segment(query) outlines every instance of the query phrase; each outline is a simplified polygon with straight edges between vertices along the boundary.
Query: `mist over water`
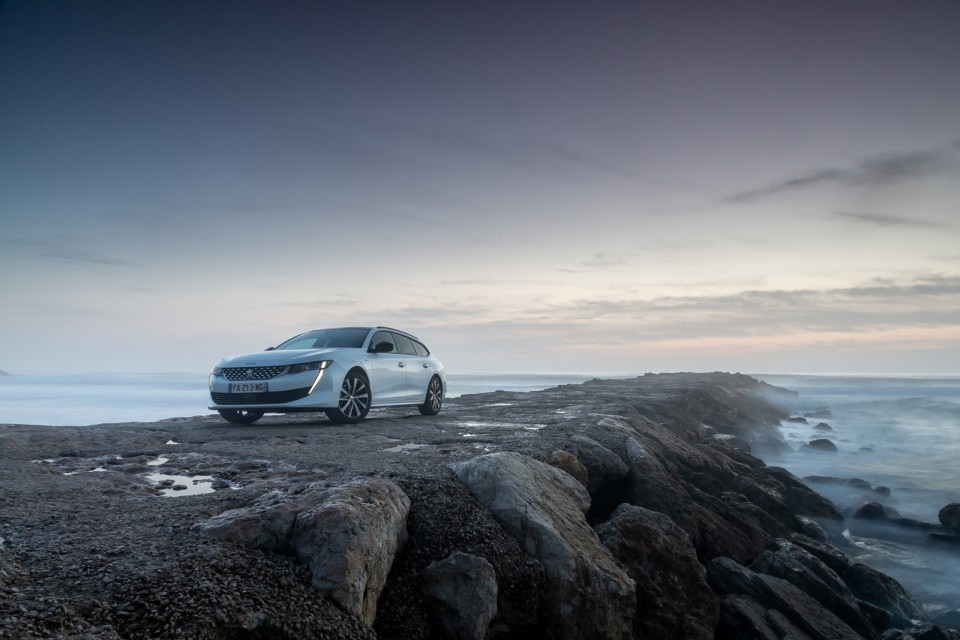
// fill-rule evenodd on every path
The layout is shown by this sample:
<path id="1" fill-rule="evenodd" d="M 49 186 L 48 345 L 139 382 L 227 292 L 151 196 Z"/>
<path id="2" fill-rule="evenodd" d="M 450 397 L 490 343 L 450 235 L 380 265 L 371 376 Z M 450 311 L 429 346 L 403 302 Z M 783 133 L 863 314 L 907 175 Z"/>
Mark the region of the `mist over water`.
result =
<path id="1" fill-rule="evenodd" d="M 795 453 L 785 453 L 781 459 L 766 459 L 767 464 L 785 467 L 799 477 L 821 476 L 864 480 L 872 487 L 866 490 L 842 483 L 810 482 L 810 486 L 836 503 L 847 516 L 845 535 L 854 547 L 846 549 L 852 556 L 897 578 L 927 605 L 937 608 L 960 608 L 960 547 L 928 543 L 926 530 L 850 518 L 853 511 L 868 501 L 878 502 L 905 518 L 937 524 L 939 510 L 948 503 L 960 501 L 960 377 L 879 377 L 762 375 L 756 377 L 776 386 L 800 392 L 791 409 L 796 417 L 828 407 L 830 417 L 808 417 L 808 424 L 784 422 L 782 432 Z M 801 445 L 818 438 L 828 438 L 839 448 L 836 453 L 799 451 Z M 832 431 L 815 429 L 820 422 L 828 424 Z M 889 488 L 889 495 L 875 491 L 877 487 Z"/>

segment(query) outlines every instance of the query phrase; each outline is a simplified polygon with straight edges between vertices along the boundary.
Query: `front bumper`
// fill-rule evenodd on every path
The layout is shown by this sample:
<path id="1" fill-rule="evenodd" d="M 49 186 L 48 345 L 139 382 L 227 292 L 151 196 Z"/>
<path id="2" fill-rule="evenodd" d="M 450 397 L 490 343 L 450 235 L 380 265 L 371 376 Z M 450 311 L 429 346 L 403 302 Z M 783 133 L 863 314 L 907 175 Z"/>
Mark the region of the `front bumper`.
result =
<path id="1" fill-rule="evenodd" d="M 269 412 L 305 411 L 335 408 L 338 402 L 343 375 L 334 364 L 321 372 L 318 380 L 316 371 L 283 375 L 264 381 L 267 385 L 267 392 L 232 392 L 231 385 L 237 384 L 221 376 L 211 374 L 208 381 L 211 399 L 209 410 L 255 410 Z"/>

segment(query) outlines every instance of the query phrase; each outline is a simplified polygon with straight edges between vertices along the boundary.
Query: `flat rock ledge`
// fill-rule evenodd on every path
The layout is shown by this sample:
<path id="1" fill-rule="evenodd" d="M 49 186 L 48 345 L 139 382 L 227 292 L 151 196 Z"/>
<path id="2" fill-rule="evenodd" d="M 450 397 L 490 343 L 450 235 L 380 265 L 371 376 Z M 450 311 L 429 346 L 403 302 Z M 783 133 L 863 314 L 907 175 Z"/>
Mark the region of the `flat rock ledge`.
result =
<path id="1" fill-rule="evenodd" d="M 892 578 L 848 558 L 828 537 L 843 517 L 834 505 L 782 468 L 767 466 L 750 452 L 774 455 L 786 446 L 777 426 L 788 417 L 778 402 L 790 394 L 741 374 L 650 374 L 633 380 L 595 381 L 529 393 L 476 394 L 449 401 L 440 416 L 424 417 L 396 409 L 375 413 L 361 425 L 334 425 L 312 416 L 272 416 L 251 427 L 230 426 L 210 417 L 74 428 L 0 425 L 0 638 L 357 638 L 710 639 L 957 639 L 960 633 L 930 621 L 922 606 Z M 210 491 L 168 498 L 157 488 L 157 468 L 185 488 L 208 481 Z M 940 517 L 954 526 L 954 510 L 946 510 Z"/>

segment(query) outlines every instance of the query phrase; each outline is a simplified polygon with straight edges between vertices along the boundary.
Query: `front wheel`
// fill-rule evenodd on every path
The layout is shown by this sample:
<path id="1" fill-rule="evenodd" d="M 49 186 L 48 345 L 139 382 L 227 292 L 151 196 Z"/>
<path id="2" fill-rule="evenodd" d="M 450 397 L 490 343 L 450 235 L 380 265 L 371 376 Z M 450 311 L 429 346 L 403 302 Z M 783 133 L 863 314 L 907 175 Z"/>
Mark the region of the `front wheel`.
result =
<path id="1" fill-rule="evenodd" d="M 228 422 L 235 424 L 251 424 L 257 421 L 264 415 L 264 411 L 238 410 L 218 410 L 218 411 L 222 418 Z"/>
<path id="2" fill-rule="evenodd" d="M 435 376 L 431 380 L 428 386 L 424 403 L 417 406 L 422 415 L 435 415 L 439 413 L 441 409 L 443 401 L 443 386 L 440 378 Z"/>
<path id="3" fill-rule="evenodd" d="M 331 421 L 339 424 L 360 422 L 365 418 L 369 411 L 372 400 L 368 380 L 365 374 L 357 369 L 348 373 L 341 386 L 337 408 L 326 410 L 326 414 Z"/>

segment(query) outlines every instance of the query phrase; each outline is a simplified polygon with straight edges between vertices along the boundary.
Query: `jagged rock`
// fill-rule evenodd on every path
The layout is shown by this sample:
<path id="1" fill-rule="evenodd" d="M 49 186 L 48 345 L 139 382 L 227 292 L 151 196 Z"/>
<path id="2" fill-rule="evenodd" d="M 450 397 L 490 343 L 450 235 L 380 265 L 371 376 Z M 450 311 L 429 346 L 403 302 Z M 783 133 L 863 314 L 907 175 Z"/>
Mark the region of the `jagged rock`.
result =
<path id="1" fill-rule="evenodd" d="M 906 629 L 892 629 L 882 635 L 882 640 L 960 640 L 960 631 L 946 628 L 931 623 L 919 624 Z"/>
<path id="2" fill-rule="evenodd" d="M 861 505 L 854 513 L 852 517 L 856 519 L 879 520 L 886 520 L 888 516 L 883 505 L 877 502 L 869 501 Z"/>
<path id="3" fill-rule="evenodd" d="M 729 558 L 716 558 L 707 563 L 708 583 L 715 592 L 721 595 L 741 595 L 748 596 L 767 609 L 776 610 L 813 640 L 864 640 L 862 636 L 815 599 L 783 579 L 755 572 L 739 565 Z"/>
<path id="4" fill-rule="evenodd" d="M 636 584 L 637 601 L 636 634 L 637 638 L 651 638 L 685 640 L 712 639 L 718 615 L 716 598 L 706 583 L 706 571 L 697 558 L 695 550 L 687 534 L 664 514 L 624 503 L 615 510 L 609 521 L 596 528 L 600 539 L 627 571 Z"/>
<path id="5" fill-rule="evenodd" d="M 800 450 L 806 452 L 810 451 L 821 452 L 837 452 L 838 448 L 830 439 L 821 438 L 812 440 L 808 444 L 801 445 Z"/>
<path id="6" fill-rule="evenodd" d="M 818 540 L 798 533 L 792 535 L 790 539 L 791 542 L 817 558 L 838 575 L 842 578 L 844 574 L 851 564 L 850 559 L 841 551 L 824 540 Z"/>
<path id="7" fill-rule="evenodd" d="M 766 608 L 748 596 L 740 595 L 726 595 L 720 601 L 720 617 L 714 640 L 811 640 L 811 636 L 805 633 L 778 611 Z"/>
<path id="8" fill-rule="evenodd" d="M 287 491 L 275 490 L 261 496 L 251 506 L 227 511 L 193 526 L 193 529 L 213 538 L 230 541 L 248 547 L 274 551 L 286 550 L 297 514 L 302 508 L 294 497 Z"/>
<path id="9" fill-rule="evenodd" d="M 779 493 L 788 508 L 796 515 L 826 518 L 832 520 L 843 520 L 842 515 L 839 510 L 831 501 L 809 488 L 796 476 L 784 468 L 778 467 L 765 467 L 758 470 L 761 474 L 774 478 L 780 485 Z"/>
<path id="10" fill-rule="evenodd" d="M 463 553 L 455 552 L 443 560 L 432 563 L 423 571 L 422 588 L 425 603 L 429 609 L 436 630 L 441 637 L 459 640 L 482 640 L 486 635 L 489 624 L 497 612 L 498 585 L 493 567 L 486 559 Z"/>
<path id="11" fill-rule="evenodd" d="M 960 534 L 960 503 L 951 503 L 941 508 L 938 514 L 939 521 L 947 532 Z"/>
<path id="12" fill-rule="evenodd" d="M 777 543 L 779 547 L 776 551 L 764 551 L 748 566 L 753 571 L 784 579 L 814 598 L 865 638 L 876 638 L 877 634 L 871 623 L 863 616 L 854 595 L 838 575 L 825 564 L 810 553 L 788 541 L 780 539 Z"/>
<path id="13" fill-rule="evenodd" d="M 548 464 L 568 473 L 584 486 L 588 487 L 588 473 L 587 469 L 574 455 L 567 451 L 558 448 L 546 456 L 545 461 Z"/>
<path id="14" fill-rule="evenodd" d="M 629 470 L 627 466 L 619 456 L 598 442 L 588 437 L 580 435 L 573 435 L 567 448 L 579 461 L 586 469 L 588 478 L 587 487 L 588 491 L 594 500 L 605 489 L 623 481 Z"/>
<path id="15" fill-rule="evenodd" d="M 796 535 L 801 535 L 826 544 L 829 540 L 829 535 L 824 527 L 810 518 L 802 516 L 797 516 L 800 523 L 800 528 Z"/>
<path id="16" fill-rule="evenodd" d="M 297 516 L 290 541 L 290 549 L 307 563 L 311 572 L 311 585 L 370 626 L 375 621 L 377 600 L 385 584 L 397 550 L 406 539 L 405 525 L 411 501 L 394 482 L 377 478 L 356 480 L 324 492 L 320 503 Z"/>
<path id="17" fill-rule="evenodd" d="M 567 474 L 534 459 L 512 452 L 500 452 L 449 465 L 455 476 L 528 552 L 543 564 L 546 582 L 544 600 L 551 637 L 565 639 L 588 638 L 608 638 L 618 640 L 631 632 L 636 604 L 635 583 L 620 567 L 586 522 L 585 515 L 590 503 L 586 489 Z"/>
<path id="18" fill-rule="evenodd" d="M 900 622 L 894 621 L 900 627 L 905 621 L 914 620 L 928 621 L 928 617 L 919 603 L 894 579 L 881 572 L 861 563 L 853 563 L 842 573 L 841 577 L 857 598 L 891 612 Z"/>

